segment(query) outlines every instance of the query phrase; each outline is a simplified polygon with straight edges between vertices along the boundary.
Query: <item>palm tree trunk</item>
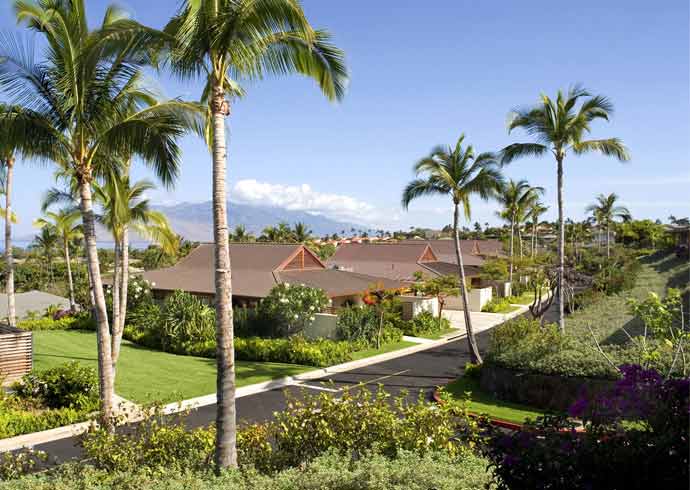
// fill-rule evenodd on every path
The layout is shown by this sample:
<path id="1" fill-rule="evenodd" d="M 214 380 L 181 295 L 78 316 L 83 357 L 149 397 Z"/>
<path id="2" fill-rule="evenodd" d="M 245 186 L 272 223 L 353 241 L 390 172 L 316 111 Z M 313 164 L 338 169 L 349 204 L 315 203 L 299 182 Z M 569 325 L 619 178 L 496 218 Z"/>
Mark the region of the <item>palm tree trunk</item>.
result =
<path id="1" fill-rule="evenodd" d="M 97 327 L 97 336 L 99 383 L 101 411 L 100 416 L 102 424 L 109 430 L 113 430 L 113 408 L 114 386 L 112 374 L 110 334 L 106 305 L 99 264 L 95 230 L 95 222 L 93 210 L 90 180 L 91 175 L 82 175 L 79 182 L 83 223 L 89 275 L 91 281 Z"/>
<path id="2" fill-rule="evenodd" d="M 510 265 L 509 276 L 509 281 L 512 285 L 513 277 L 513 271 L 514 239 L 514 222 L 511 218 L 510 231 L 510 249 L 509 253 L 510 257 L 510 262 L 509 267 Z"/>
<path id="3" fill-rule="evenodd" d="M 63 237 L 64 247 L 64 253 L 67 273 L 69 294 L 70 309 L 73 313 L 76 309 L 76 305 L 74 293 L 73 279 L 72 274 L 70 257 L 69 248 L 69 241 L 67 237 Z"/>
<path id="4" fill-rule="evenodd" d="M 531 246 L 532 244 L 531 251 L 531 257 L 535 259 L 536 253 L 536 246 L 537 242 L 536 237 L 536 223 L 533 222 L 532 231 L 532 235 Z"/>
<path id="5" fill-rule="evenodd" d="M 129 255 L 128 250 L 129 244 L 128 227 L 125 225 L 122 230 L 122 235 L 119 252 L 120 254 L 120 289 L 118 323 L 114 323 L 113 329 L 112 354 L 113 375 L 115 378 L 115 368 L 119 357 L 127 310 L 129 270 Z"/>
<path id="6" fill-rule="evenodd" d="M 213 147 L 213 207 L 215 254 L 215 286 L 217 384 L 216 445 L 215 464 L 218 472 L 224 468 L 237 467 L 236 435 L 235 374 L 232 305 L 231 270 L 228 241 L 226 180 L 226 158 L 225 117 L 228 112 L 223 90 L 219 80 L 214 80 L 212 89 Z"/>
<path id="7" fill-rule="evenodd" d="M 112 314 L 111 337 L 111 361 L 114 366 L 114 360 L 113 356 L 115 349 L 115 345 L 116 330 L 120 320 L 120 302 L 121 296 L 120 292 L 121 282 L 121 248 L 120 239 L 117 233 L 113 231 L 114 247 L 114 263 L 113 268 L 112 293 Z"/>
<path id="8" fill-rule="evenodd" d="M 610 257 L 610 224 L 608 220 L 607 219 L 606 226 L 606 235 L 607 233 L 606 242 L 606 249 L 607 259 L 611 258 Z"/>
<path id="9" fill-rule="evenodd" d="M 13 327 L 16 326 L 16 313 L 14 283 L 14 265 L 12 249 L 11 232 L 11 198 L 14 158 L 10 157 L 6 160 L 7 170 L 6 174 L 5 203 L 5 258 L 7 271 L 6 290 L 8 305 L 8 324 Z"/>
<path id="10" fill-rule="evenodd" d="M 523 257 L 523 243 L 521 226 L 519 224 L 517 228 L 518 242 L 520 259 L 524 258 Z"/>
<path id="11" fill-rule="evenodd" d="M 469 308 L 467 295 L 466 280 L 462 255 L 459 238 L 459 205 L 455 202 L 454 209 L 454 221 L 453 225 L 456 256 L 460 274 L 460 286 L 463 303 L 464 316 L 467 335 L 468 349 L 470 354 L 471 362 L 481 364 L 482 360 L 473 330 Z"/>
<path id="12" fill-rule="evenodd" d="M 565 329 L 564 290 L 565 260 L 565 237 L 564 214 L 563 191 L 563 164 L 562 157 L 557 157 L 557 195 L 558 205 L 559 227 L 558 250 L 559 257 L 558 276 L 558 297 L 559 319 L 559 328 L 563 333 Z"/>

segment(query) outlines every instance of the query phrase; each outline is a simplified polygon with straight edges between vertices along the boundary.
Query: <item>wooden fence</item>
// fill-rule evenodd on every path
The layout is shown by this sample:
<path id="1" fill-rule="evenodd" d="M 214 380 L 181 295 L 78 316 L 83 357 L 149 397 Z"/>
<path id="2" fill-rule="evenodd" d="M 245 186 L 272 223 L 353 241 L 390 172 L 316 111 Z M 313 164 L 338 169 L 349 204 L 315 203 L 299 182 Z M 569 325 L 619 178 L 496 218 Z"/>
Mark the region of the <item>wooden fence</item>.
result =
<path id="1" fill-rule="evenodd" d="M 32 332 L 22 330 L 4 325 L 0 325 L 0 383 L 7 384 L 16 381 L 32 369 L 33 353 L 33 341 Z"/>

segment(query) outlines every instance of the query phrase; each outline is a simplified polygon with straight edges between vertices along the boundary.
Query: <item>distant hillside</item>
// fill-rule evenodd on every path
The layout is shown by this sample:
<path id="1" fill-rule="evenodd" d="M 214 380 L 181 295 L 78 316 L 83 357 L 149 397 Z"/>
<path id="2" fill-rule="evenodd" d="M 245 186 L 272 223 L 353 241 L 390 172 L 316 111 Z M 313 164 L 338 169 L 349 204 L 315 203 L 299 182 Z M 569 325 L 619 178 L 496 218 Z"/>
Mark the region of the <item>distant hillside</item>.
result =
<path id="1" fill-rule="evenodd" d="M 319 236 L 327 234 L 339 233 L 344 230 L 349 234 L 351 228 L 367 230 L 366 226 L 337 221 L 323 216 L 310 214 L 302 211 L 296 211 L 275 207 L 247 205 L 229 202 L 228 215 L 231 229 L 240 224 L 244 225 L 248 231 L 258 236 L 265 227 L 274 226 L 281 222 L 286 222 L 292 225 L 297 222 L 304 222 L 312 230 L 312 234 Z M 156 209 L 166 214 L 176 232 L 188 240 L 197 241 L 208 241 L 212 239 L 212 203 L 208 201 L 203 203 L 183 203 L 171 206 L 155 206 Z"/>

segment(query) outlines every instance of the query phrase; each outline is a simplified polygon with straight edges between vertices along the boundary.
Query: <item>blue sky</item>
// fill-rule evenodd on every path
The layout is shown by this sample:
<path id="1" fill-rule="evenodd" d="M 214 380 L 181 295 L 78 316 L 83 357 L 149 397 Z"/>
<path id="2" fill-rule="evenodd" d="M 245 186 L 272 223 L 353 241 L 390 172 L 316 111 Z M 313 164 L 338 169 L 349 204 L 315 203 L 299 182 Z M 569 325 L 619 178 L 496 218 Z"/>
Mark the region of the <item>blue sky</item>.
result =
<path id="1" fill-rule="evenodd" d="M 612 122 L 594 126 L 593 137 L 619 136 L 630 147 L 633 161 L 623 164 L 599 156 L 571 157 L 566 161 L 566 214 L 580 219 L 597 193 L 617 192 L 636 217 L 666 218 L 669 214 L 690 215 L 690 119 L 689 8 L 687 0 L 658 2 L 610 1 L 555 2 L 551 1 L 454 1 L 352 0 L 345 2 L 304 0 L 304 8 L 313 25 L 331 30 L 337 45 L 345 50 L 352 77 L 348 94 L 341 104 L 328 103 L 310 80 L 295 76 L 245 85 L 249 96 L 235 104 L 230 120 L 229 177 L 231 197 L 245 202 L 272 203 L 383 227 L 440 226 L 451 221 L 450 206 L 445 199 L 425 199 L 413 204 L 407 214 L 399 207 L 400 191 L 412 176 L 411 166 L 435 145 L 453 143 L 462 131 L 478 151 L 497 150 L 510 142 L 526 140 L 522 134 L 508 135 L 504 125 L 510 108 L 534 102 L 541 91 L 551 94 L 576 82 L 609 96 L 617 108 Z M 210 156 L 201 141 L 190 136 L 183 141 L 183 172 L 174 192 L 156 190 L 150 197 L 159 204 L 210 199 Z M 38 215 L 40 194 L 52 184 L 51 170 L 28 165 L 17 169 L 16 208 L 21 220 L 17 233 L 31 233 L 30 221 Z M 547 189 L 545 199 L 555 217 L 555 167 L 551 158 L 519 160 L 505 170 L 509 177 L 524 178 Z M 174 11 L 177 1 L 130 0 L 118 3 L 131 10 L 138 21 L 160 28 Z M 175 81 L 163 76 L 159 82 L 168 96 L 198 97 L 201 84 Z M 471 221 L 494 222 L 495 204 L 475 202 Z M 7 0 L 0 7 L 0 29 L 17 30 Z M 101 17 L 108 0 L 88 0 L 88 10 L 94 22 Z M 149 175 L 145 170 L 136 170 L 137 178 Z"/>

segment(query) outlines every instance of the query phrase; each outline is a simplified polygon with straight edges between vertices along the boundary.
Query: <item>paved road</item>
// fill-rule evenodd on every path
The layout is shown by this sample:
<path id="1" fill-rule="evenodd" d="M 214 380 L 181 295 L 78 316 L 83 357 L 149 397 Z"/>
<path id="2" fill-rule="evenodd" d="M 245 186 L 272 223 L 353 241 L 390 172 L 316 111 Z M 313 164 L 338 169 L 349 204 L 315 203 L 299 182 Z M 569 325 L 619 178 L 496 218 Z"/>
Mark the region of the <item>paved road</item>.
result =
<path id="1" fill-rule="evenodd" d="M 420 392 L 427 397 L 435 387 L 446 384 L 456 378 L 469 360 L 466 341 L 464 337 L 433 348 L 395 359 L 310 381 L 286 388 L 273 390 L 237 399 L 237 411 L 240 424 L 265 421 L 271 418 L 275 412 L 285 409 L 285 390 L 298 397 L 302 390 L 333 392 L 335 396 L 344 387 L 353 387 L 363 385 L 374 390 L 381 384 L 393 396 L 404 390 L 408 391 L 409 397 L 416 400 Z M 74 437 L 39 445 L 34 448 L 49 454 L 51 460 L 61 462 L 82 456 L 78 443 L 79 439 Z M 215 418 L 215 404 L 195 409 L 186 420 L 191 428 L 210 424 Z M 484 331 L 477 335 L 481 351 L 486 345 L 489 331 Z"/>

